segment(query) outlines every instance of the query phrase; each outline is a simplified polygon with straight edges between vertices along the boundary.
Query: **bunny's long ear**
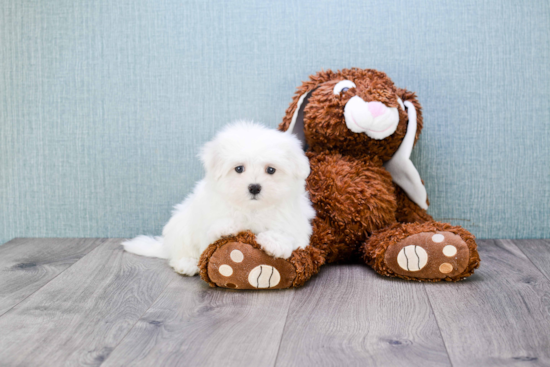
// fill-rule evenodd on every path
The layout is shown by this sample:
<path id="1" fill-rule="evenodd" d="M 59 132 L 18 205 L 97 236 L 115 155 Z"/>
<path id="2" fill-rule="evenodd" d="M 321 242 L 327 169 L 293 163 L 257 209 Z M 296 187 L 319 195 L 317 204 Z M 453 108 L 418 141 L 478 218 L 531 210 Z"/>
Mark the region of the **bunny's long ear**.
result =
<path id="1" fill-rule="evenodd" d="M 297 105 L 292 117 L 290 124 L 285 132 L 290 134 L 294 134 L 302 142 L 302 146 L 306 151 L 307 147 L 307 143 L 305 138 L 304 129 L 304 110 L 307 104 L 312 92 L 317 88 L 310 90 L 301 95 L 297 103 Z"/>
<path id="2" fill-rule="evenodd" d="M 392 176 L 393 181 L 405 191 L 409 198 L 423 209 L 427 209 L 428 207 L 426 190 L 424 186 L 417 170 L 410 159 L 411 152 L 415 141 L 417 129 L 417 115 L 415 107 L 411 101 L 405 101 L 404 104 L 407 109 L 408 117 L 408 123 L 406 135 L 397 151 L 391 159 L 384 164 L 385 168 Z"/>

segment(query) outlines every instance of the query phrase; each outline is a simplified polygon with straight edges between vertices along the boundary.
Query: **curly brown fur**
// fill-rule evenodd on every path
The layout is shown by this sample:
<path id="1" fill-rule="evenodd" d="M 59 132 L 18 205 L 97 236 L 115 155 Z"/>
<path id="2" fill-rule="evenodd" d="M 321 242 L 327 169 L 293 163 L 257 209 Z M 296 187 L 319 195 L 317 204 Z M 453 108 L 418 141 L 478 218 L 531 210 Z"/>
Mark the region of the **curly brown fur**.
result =
<path id="1" fill-rule="evenodd" d="M 330 243 L 325 236 L 318 236 L 315 224 L 319 222 L 314 220 L 314 234 L 310 242 L 314 246 L 323 250 L 327 257 L 328 262 L 346 261 L 357 254 L 356 249 L 357 245 L 364 242 L 371 232 L 395 222 L 395 213 L 397 206 L 390 174 L 382 167 L 382 163 L 378 160 L 360 159 L 335 153 L 319 153 L 309 152 L 310 164 L 313 170 L 307 180 L 307 187 L 312 202 L 317 212 L 317 217 L 324 220 L 331 228 L 326 232 L 333 233 L 337 238 L 335 242 Z"/>
<path id="2" fill-rule="evenodd" d="M 311 277 L 319 272 L 321 266 L 326 262 L 320 250 L 312 246 L 309 246 L 304 249 L 296 249 L 288 261 L 295 267 L 296 273 L 296 277 L 292 286 L 296 288 L 304 285 Z"/>
<path id="3" fill-rule="evenodd" d="M 382 275 L 401 278 L 409 280 L 417 280 L 435 282 L 443 280 L 448 281 L 458 281 L 473 274 L 474 270 L 479 267 L 480 261 L 474 236 L 460 226 L 453 226 L 446 223 L 430 222 L 420 223 L 396 224 L 388 228 L 382 229 L 371 236 L 364 246 L 364 252 L 363 259 L 377 272 Z M 468 265 L 462 273 L 452 277 L 447 277 L 443 279 L 421 279 L 397 274 L 388 267 L 385 261 L 384 256 L 387 248 L 399 242 L 412 235 L 424 232 L 434 232 L 437 231 L 445 231 L 453 233 L 460 236 L 467 245 L 470 252 Z"/>

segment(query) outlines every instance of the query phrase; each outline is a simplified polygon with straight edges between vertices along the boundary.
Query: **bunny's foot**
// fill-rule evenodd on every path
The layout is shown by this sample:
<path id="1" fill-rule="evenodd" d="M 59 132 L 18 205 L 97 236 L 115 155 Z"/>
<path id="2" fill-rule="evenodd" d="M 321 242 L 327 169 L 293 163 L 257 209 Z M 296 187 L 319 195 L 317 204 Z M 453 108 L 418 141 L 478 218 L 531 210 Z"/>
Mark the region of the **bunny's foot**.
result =
<path id="1" fill-rule="evenodd" d="M 313 248 L 295 250 L 289 259 L 275 258 L 265 253 L 256 241 L 253 232 L 242 232 L 235 236 L 225 237 L 210 245 L 202 254 L 199 264 L 201 278 L 214 287 L 238 289 L 281 289 L 302 286 L 312 275 L 316 273 L 324 261 L 317 250 Z"/>
<path id="2" fill-rule="evenodd" d="M 428 281 L 458 281 L 473 274 L 475 268 L 479 267 L 480 261 L 474 236 L 462 228 L 443 223 L 428 222 L 424 223 L 397 224 L 387 229 L 375 233 L 366 244 L 365 257 L 374 270 L 383 275 L 398 277 L 411 280 Z"/>

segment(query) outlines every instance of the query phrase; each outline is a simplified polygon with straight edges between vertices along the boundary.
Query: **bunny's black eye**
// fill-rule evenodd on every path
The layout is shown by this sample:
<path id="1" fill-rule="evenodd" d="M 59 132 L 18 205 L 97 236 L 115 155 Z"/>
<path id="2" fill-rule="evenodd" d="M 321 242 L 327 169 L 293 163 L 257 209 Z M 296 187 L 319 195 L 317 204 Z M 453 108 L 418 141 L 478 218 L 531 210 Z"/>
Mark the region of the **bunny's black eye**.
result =
<path id="1" fill-rule="evenodd" d="M 244 166 L 237 166 L 236 168 L 235 166 L 235 171 L 240 174 L 240 173 L 244 172 Z"/>
<path id="2" fill-rule="evenodd" d="M 271 175 L 275 173 L 276 171 L 276 169 L 272 167 L 267 167 L 266 172 Z"/>

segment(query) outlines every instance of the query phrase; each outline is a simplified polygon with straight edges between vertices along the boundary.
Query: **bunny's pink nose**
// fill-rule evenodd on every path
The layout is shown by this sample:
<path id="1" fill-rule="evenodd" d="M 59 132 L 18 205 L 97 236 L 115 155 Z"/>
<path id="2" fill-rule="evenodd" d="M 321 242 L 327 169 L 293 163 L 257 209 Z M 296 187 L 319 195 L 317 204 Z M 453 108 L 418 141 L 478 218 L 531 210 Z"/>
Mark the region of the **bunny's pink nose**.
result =
<path id="1" fill-rule="evenodd" d="M 375 118 L 382 115 L 386 113 L 387 107 L 383 104 L 380 102 L 369 102 L 368 104 L 368 108 L 373 117 Z"/>

